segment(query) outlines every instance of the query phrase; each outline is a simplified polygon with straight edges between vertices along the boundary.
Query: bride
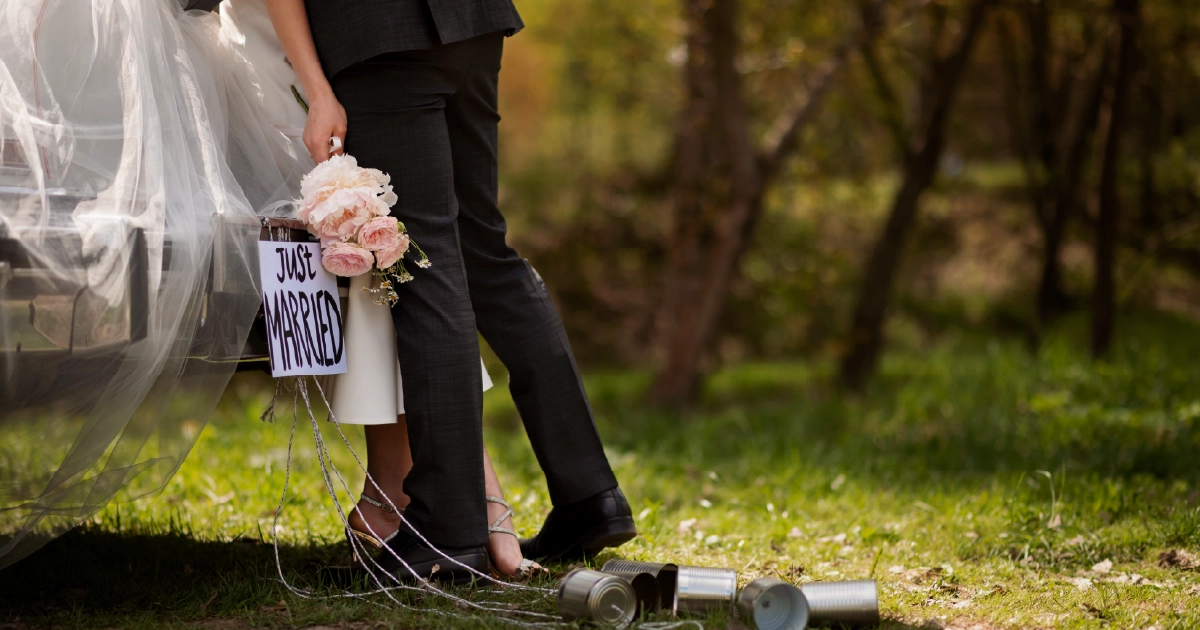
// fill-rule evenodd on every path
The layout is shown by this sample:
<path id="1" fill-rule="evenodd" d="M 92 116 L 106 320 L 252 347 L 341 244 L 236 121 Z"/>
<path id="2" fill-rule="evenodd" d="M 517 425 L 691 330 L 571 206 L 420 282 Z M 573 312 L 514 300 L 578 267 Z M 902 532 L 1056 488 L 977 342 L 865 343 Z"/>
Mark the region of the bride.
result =
<path id="1" fill-rule="evenodd" d="M 364 424 L 368 453 L 368 471 L 377 488 L 368 481 L 350 518 L 350 534 L 376 551 L 400 528 L 400 513 L 409 500 L 402 490 L 405 476 L 412 465 L 404 407 L 402 381 L 396 356 L 395 331 L 388 309 L 375 305 L 373 296 L 366 292 L 369 274 L 352 278 L 349 294 L 346 335 L 348 372 L 337 378 L 331 412 L 341 424 Z M 328 155 L 341 153 L 340 146 L 328 146 L 325 141 L 303 141 L 308 114 L 303 83 L 288 60 L 284 47 L 276 35 L 265 0 L 224 0 L 220 6 L 222 39 L 241 52 L 259 76 L 264 109 L 273 126 L 308 151 L 314 161 L 323 161 Z M 485 447 L 483 455 L 490 535 L 488 549 L 494 571 L 508 577 L 532 569 L 537 565 L 523 558 L 511 520 L 512 513 Z M 484 391 L 493 387 L 489 376 L 483 368 Z M 306 76 L 307 82 L 324 80 Z M 380 490 L 388 496 L 377 496 Z"/>
<path id="2" fill-rule="evenodd" d="M 130 267 L 131 244 L 145 241 L 148 302 L 145 329 L 117 351 L 116 363 L 92 364 L 68 352 L 67 364 L 78 370 L 59 393 L 85 422 L 41 435 L 64 453 L 49 475 L 0 489 L 6 515 L 0 524 L 0 569 L 19 559 L 47 540 L 37 534 L 63 532 L 102 507 L 122 487 L 140 478 L 151 492 L 166 483 L 195 438 L 179 428 L 207 416 L 227 381 L 256 309 L 255 212 L 297 196 L 299 177 L 329 153 L 301 143 L 305 122 L 304 90 L 273 31 L 264 0 L 225 0 L 216 14 L 184 10 L 177 0 L 94 0 L 87 4 L 52 0 L 7 0 L 0 5 L 0 177 L 0 236 L 13 235 L 56 287 L 66 283 L 113 310 L 126 296 L 119 290 Z M 397 531 L 407 499 L 402 484 L 412 463 L 394 344 L 378 343 L 381 335 L 395 335 L 386 308 L 375 307 L 355 285 L 350 292 L 347 338 L 350 371 L 336 384 L 332 414 L 341 423 L 366 425 L 369 480 L 349 521 L 350 545 L 380 547 Z M 537 566 L 522 557 L 503 490 L 484 449 L 489 529 L 488 555 L 494 571 L 508 577 Z M 74 250 L 63 250 L 62 224 L 81 234 Z M 216 309 L 214 285 L 239 299 Z M 183 411 L 165 402 L 184 395 L 192 402 Z M 147 445 L 150 434 L 161 436 L 156 450 Z M 196 360 L 196 347 L 205 344 L 204 360 Z M 0 416 L 0 432 L 15 426 Z M 91 381 L 96 391 L 83 392 L 82 384 Z"/>

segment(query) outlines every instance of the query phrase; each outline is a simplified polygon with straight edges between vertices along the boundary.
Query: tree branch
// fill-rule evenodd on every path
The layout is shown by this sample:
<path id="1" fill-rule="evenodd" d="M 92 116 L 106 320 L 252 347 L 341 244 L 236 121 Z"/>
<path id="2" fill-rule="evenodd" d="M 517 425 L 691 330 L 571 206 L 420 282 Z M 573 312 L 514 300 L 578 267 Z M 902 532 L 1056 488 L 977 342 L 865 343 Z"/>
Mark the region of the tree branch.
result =
<path id="1" fill-rule="evenodd" d="M 826 98 L 839 77 L 848 66 L 851 52 L 876 38 L 883 27 L 883 22 L 879 17 L 888 0 L 876 0 L 869 6 L 864 6 L 864 23 L 863 28 L 849 35 L 835 50 L 831 58 L 823 64 L 803 96 L 796 100 L 777 117 L 765 135 L 759 161 L 761 166 L 762 180 L 769 180 L 776 174 L 788 156 L 798 148 L 800 134 L 818 115 Z"/>
<path id="2" fill-rule="evenodd" d="M 912 151 L 908 126 L 905 120 L 905 108 L 886 74 L 875 47 L 875 37 L 864 38 L 859 47 L 862 56 L 883 107 L 883 121 L 892 136 L 897 151 L 902 160 L 907 161 Z M 878 28 L 881 21 L 878 9 L 869 5 L 863 5 L 862 9 L 864 28 Z"/>

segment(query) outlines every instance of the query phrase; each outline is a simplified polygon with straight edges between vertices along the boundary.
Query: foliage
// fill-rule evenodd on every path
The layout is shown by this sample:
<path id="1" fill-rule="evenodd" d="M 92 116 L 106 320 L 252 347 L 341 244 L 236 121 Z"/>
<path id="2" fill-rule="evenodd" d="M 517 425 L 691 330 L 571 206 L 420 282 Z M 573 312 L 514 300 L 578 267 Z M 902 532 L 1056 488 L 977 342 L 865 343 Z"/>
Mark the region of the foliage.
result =
<path id="1" fill-rule="evenodd" d="M 554 293 L 580 357 L 591 365 L 657 365 L 662 332 L 659 314 L 671 235 L 673 144 L 683 99 L 686 26 L 682 2 L 528 0 L 520 6 L 529 28 L 508 41 L 501 90 L 502 203 L 515 245 L 534 262 Z M 867 69 L 856 54 L 795 158 L 786 164 L 732 289 L 730 302 L 705 361 L 709 369 L 747 359 L 838 355 L 843 350 L 854 290 L 897 183 L 897 156 Z M 1004 60 L 993 18 L 976 51 L 950 122 L 947 152 L 900 266 L 894 315 L 919 323 L 924 333 L 982 325 L 999 334 L 1037 335 L 1036 297 L 1042 248 L 1006 112 Z M 1145 0 L 1144 71 L 1139 77 L 1120 175 L 1123 203 L 1122 246 L 1117 263 L 1119 307 L 1167 310 L 1195 317 L 1200 300 L 1197 284 L 1195 201 L 1200 195 L 1196 147 L 1200 139 L 1197 15 L 1181 0 Z M 860 18 L 853 4 L 790 0 L 741 0 L 743 53 L 738 63 L 756 135 L 798 94 Z M 880 58 L 899 93 L 906 98 L 919 94 L 930 78 L 922 74 L 939 6 L 951 17 L 961 15 L 965 0 L 925 3 L 892 1 Z M 1051 1 L 1054 46 L 1064 54 L 1053 71 L 1078 76 L 1077 94 L 1083 92 L 1113 29 L 1107 0 Z M 1080 212 L 1068 221 L 1062 257 L 1064 290 L 1078 309 L 1091 291 L 1094 172 L 1085 168 Z M 1024 3 L 1004 3 L 1004 13 Z M 1082 95 L 1067 104 L 1076 111 Z"/>

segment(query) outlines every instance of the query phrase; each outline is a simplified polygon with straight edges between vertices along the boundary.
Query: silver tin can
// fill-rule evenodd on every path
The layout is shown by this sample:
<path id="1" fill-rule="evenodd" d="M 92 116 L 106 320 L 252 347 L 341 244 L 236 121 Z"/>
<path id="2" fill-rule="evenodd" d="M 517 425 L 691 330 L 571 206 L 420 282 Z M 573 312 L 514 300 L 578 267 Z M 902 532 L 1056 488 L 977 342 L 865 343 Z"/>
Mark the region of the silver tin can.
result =
<path id="1" fill-rule="evenodd" d="M 803 584 L 800 588 L 807 600 L 809 611 L 809 622 L 813 625 L 835 625 L 866 626 L 879 624 L 878 592 L 876 580 L 857 580 L 859 581 L 819 582 Z"/>
<path id="2" fill-rule="evenodd" d="M 630 579 L 638 593 L 639 601 L 645 596 L 638 590 L 638 575 L 650 575 L 655 581 L 660 601 L 652 608 L 646 607 L 646 611 L 665 610 L 674 613 L 676 608 L 676 587 L 678 568 L 675 564 L 645 562 L 614 559 L 607 562 L 602 566 L 601 571 Z"/>
<path id="3" fill-rule="evenodd" d="M 683 566 L 678 569 L 676 590 L 677 612 L 702 613 L 715 610 L 732 608 L 737 591 L 737 572 L 731 569 Z"/>
<path id="4" fill-rule="evenodd" d="M 637 609 L 636 595 L 630 582 L 620 577 L 588 569 L 581 568 L 574 570 L 564 577 L 557 594 L 558 612 L 567 619 L 588 619 L 603 624 L 621 627 L 629 624 L 633 619 Z"/>
<path id="5" fill-rule="evenodd" d="M 631 576 L 617 576 L 631 583 L 637 603 L 637 615 L 653 613 L 659 610 L 661 603 L 661 593 L 658 581 L 650 573 L 642 573 Z"/>
<path id="6" fill-rule="evenodd" d="M 804 630 L 808 624 L 809 612 L 807 600 L 799 588 L 791 584 L 775 578 L 765 577 L 753 581 L 743 588 L 737 599 L 737 605 L 744 619 L 753 621 L 758 630 Z"/>

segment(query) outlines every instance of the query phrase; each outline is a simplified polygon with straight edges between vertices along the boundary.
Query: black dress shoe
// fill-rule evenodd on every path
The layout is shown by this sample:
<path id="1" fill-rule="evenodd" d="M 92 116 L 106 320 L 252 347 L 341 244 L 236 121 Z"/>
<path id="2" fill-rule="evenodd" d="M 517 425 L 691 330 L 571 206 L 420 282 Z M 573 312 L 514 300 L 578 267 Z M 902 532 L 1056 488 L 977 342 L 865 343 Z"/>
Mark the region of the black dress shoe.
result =
<path id="1" fill-rule="evenodd" d="M 456 548 L 440 548 L 440 553 L 431 548 L 411 533 L 408 527 L 402 526 L 402 530 L 386 543 L 386 548 L 380 550 L 375 559 L 378 567 L 406 582 L 415 581 L 419 578 L 451 582 L 455 584 L 467 583 L 478 577 L 470 569 L 486 575 L 489 567 L 488 556 L 484 546 Z M 376 568 L 368 562 L 371 568 Z"/>
<path id="2" fill-rule="evenodd" d="M 572 504 L 554 507 L 546 519 L 542 528 L 535 537 L 521 540 L 520 547 L 524 556 L 538 561 L 574 561 L 593 555 L 605 548 L 618 546 L 635 537 L 637 533 L 629 504 L 619 488 L 615 488 Z"/>

